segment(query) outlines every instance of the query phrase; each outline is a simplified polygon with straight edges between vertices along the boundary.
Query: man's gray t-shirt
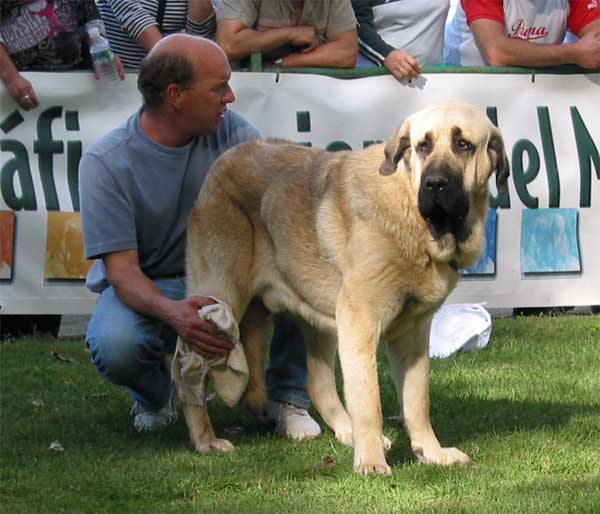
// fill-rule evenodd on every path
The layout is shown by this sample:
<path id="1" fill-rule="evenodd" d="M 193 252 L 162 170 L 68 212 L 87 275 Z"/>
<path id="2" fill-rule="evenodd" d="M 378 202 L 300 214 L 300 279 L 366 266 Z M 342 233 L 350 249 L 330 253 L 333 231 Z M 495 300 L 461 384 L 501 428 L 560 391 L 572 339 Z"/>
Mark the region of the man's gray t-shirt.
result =
<path id="1" fill-rule="evenodd" d="M 81 159 L 79 170 L 79 188 L 84 239 L 87 257 L 93 259 L 115 251 L 137 250 L 141 269 L 150 278 L 172 277 L 185 274 L 185 243 L 188 217 L 210 166 L 223 152 L 241 142 L 260 138 L 260 134 L 255 127 L 235 112 L 226 111 L 224 119 L 215 133 L 195 138 L 185 146 L 173 148 L 159 145 L 145 135 L 140 124 L 140 110 L 123 124 L 90 146 Z M 88 274 L 88 288 L 98 291 L 107 285 L 104 267 L 99 259 Z"/>

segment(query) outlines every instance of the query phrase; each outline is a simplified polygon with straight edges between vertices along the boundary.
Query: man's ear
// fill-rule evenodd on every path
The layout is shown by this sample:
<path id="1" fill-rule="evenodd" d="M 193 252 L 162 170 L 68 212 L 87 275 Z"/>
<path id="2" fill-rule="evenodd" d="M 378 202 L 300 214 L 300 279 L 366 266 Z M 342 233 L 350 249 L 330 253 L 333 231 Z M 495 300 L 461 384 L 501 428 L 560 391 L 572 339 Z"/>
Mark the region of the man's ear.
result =
<path id="1" fill-rule="evenodd" d="M 396 132 L 387 142 L 384 149 L 385 158 L 379 169 L 379 173 L 382 175 L 391 175 L 396 171 L 397 165 L 404 154 L 410 147 L 410 125 L 409 120 L 405 120 Z"/>
<path id="2" fill-rule="evenodd" d="M 502 137 L 500 132 L 496 127 L 492 127 L 487 149 L 488 154 L 492 167 L 492 172 L 496 172 L 496 184 L 499 196 L 507 193 L 507 180 L 510 174 L 509 167 L 509 163 Z"/>
<path id="3" fill-rule="evenodd" d="M 164 95 L 165 96 L 164 100 L 166 104 L 171 106 L 176 112 L 181 112 L 182 108 L 181 104 L 182 100 L 182 93 L 184 90 L 180 85 L 175 83 L 170 83 L 165 90 Z"/>

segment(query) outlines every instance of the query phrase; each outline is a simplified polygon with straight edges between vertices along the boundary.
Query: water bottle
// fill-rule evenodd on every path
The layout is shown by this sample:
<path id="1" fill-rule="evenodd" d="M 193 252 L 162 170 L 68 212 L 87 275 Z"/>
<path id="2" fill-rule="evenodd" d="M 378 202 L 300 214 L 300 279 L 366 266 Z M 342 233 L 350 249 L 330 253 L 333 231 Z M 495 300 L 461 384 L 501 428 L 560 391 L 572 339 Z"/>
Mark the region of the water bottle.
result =
<path id="1" fill-rule="evenodd" d="M 102 82 L 109 84 L 118 84 L 119 77 L 115 62 L 114 56 L 109 43 L 100 33 L 98 27 L 92 25 L 88 32 L 90 40 L 90 52 L 94 69 Z"/>

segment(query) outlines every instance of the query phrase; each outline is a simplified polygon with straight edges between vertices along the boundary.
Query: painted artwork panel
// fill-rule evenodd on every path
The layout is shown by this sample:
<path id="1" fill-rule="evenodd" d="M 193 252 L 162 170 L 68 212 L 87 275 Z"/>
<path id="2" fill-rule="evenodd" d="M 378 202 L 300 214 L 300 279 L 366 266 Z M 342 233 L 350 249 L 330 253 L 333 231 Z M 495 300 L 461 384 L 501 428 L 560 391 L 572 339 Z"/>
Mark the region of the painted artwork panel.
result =
<path id="1" fill-rule="evenodd" d="M 485 247 L 482 254 L 476 263 L 472 267 L 461 271 L 462 275 L 469 276 L 477 276 L 481 275 L 486 276 L 494 276 L 496 272 L 496 255 L 497 233 L 497 209 L 489 209 L 486 224 L 486 236 Z"/>
<path id="2" fill-rule="evenodd" d="M 548 209 L 527 209 L 522 211 L 521 238 L 521 269 L 524 274 L 553 273 L 568 273 L 581 272 L 581 264 L 578 233 L 578 209 L 558 208 L 550 208 Z"/>
<path id="3" fill-rule="evenodd" d="M 85 259 L 80 213 L 76 212 L 49 212 L 48 216 L 45 279 L 50 280 L 79 280 L 84 279 L 93 261 Z"/>
<path id="4" fill-rule="evenodd" d="M 12 211 L 0 211 L 0 280 L 10 280 L 12 277 L 13 263 L 15 232 L 15 213 Z"/>

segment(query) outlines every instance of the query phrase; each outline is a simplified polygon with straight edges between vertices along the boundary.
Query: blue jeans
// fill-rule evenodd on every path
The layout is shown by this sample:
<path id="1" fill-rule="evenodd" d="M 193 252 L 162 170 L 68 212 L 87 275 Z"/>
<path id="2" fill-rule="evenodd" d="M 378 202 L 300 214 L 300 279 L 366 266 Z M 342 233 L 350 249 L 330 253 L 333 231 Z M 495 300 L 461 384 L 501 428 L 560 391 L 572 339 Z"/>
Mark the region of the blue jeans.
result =
<path id="1" fill-rule="evenodd" d="M 88 324 L 86 338 L 93 362 L 101 374 L 113 383 L 127 387 L 134 399 L 147 409 L 159 409 L 168 402 L 171 392 L 171 380 L 168 357 L 174 353 L 178 334 L 169 326 L 158 320 L 139 314 L 131 309 L 120 300 L 111 285 L 101 292 L 94 312 Z M 270 362 L 267 371 L 267 384 L 269 396 L 273 400 L 286 401 L 302 408 L 308 408 L 309 402 L 306 392 L 306 353 L 300 330 L 286 315 L 276 315 L 275 320 L 275 330 L 270 352 Z M 166 296 L 174 300 L 185 298 L 185 282 L 181 279 L 158 279 L 154 282 Z"/>

